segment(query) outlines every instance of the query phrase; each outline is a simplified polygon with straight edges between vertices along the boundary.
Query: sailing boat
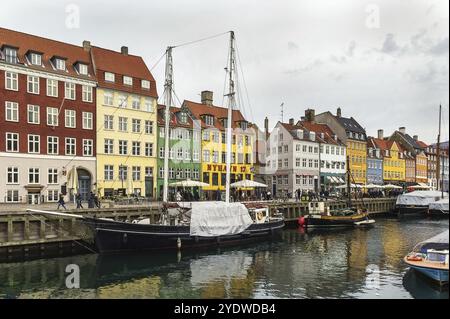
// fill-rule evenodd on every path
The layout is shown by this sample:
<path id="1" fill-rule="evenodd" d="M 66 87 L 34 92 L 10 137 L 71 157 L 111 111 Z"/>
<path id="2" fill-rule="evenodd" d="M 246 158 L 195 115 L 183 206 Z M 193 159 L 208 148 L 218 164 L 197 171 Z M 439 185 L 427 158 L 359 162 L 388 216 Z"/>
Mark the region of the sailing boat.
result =
<path id="1" fill-rule="evenodd" d="M 347 203 L 347 207 L 343 209 L 331 209 L 327 206 L 327 202 L 321 201 L 311 201 L 308 205 L 308 214 L 299 218 L 298 221 L 299 226 L 307 228 L 314 227 L 370 227 L 374 225 L 375 221 L 368 216 L 367 209 L 358 209 L 352 206 L 351 191 L 351 176 L 349 164 L 349 157 L 347 157 L 347 192 L 348 196 Z"/>
<path id="2" fill-rule="evenodd" d="M 229 73 L 230 89 L 227 95 L 229 99 L 227 137 L 227 149 L 226 202 L 193 202 L 190 207 L 181 207 L 176 203 L 168 203 L 169 139 L 170 107 L 172 103 L 172 51 L 173 47 L 168 47 L 166 54 L 165 103 L 165 143 L 163 203 L 159 222 L 151 224 L 150 219 L 136 220 L 127 222 L 77 215 L 30 210 L 30 212 L 53 215 L 63 215 L 79 219 L 94 230 L 94 239 L 97 250 L 101 253 L 153 249 L 163 249 L 174 250 L 184 248 L 195 248 L 211 246 L 238 244 L 245 242 L 257 240 L 275 235 L 284 228 L 284 218 L 270 215 L 269 207 L 258 205 L 246 206 L 241 203 L 230 203 L 230 187 L 232 128 L 232 110 L 234 99 L 234 80 L 233 73 L 235 66 L 234 32 L 231 30 L 230 46 Z"/>

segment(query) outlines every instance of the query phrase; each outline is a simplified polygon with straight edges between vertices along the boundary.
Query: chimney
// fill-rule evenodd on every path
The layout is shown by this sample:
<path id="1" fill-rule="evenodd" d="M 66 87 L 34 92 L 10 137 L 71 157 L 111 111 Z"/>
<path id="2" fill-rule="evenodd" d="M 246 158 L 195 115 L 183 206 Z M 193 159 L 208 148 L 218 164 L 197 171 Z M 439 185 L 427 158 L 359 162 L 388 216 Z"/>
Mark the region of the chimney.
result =
<path id="1" fill-rule="evenodd" d="M 265 133 L 268 134 L 269 130 L 269 120 L 267 116 L 264 121 L 264 123 Z"/>
<path id="2" fill-rule="evenodd" d="M 399 130 L 400 133 L 405 134 L 406 134 L 406 128 L 404 127 L 400 127 Z"/>
<path id="3" fill-rule="evenodd" d="M 379 129 L 378 132 L 378 139 L 384 139 L 384 133 L 383 129 Z"/>
<path id="4" fill-rule="evenodd" d="M 122 46 L 121 49 L 121 54 L 126 55 L 128 55 L 128 47 L 126 46 Z"/>
<path id="5" fill-rule="evenodd" d="M 413 138 L 415 141 L 418 141 L 418 135 L 414 135 Z"/>
<path id="6" fill-rule="evenodd" d="M 342 114 L 340 106 L 338 109 L 337 107 L 337 116 L 339 119 L 342 115 Z"/>
<path id="7" fill-rule="evenodd" d="M 314 123 L 315 119 L 315 110 L 313 109 L 309 109 L 305 110 L 305 117 L 306 121 Z"/>
<path id="8" fill-rule="evenodd" d="M 294 118 L 290 118 L 289 120 L 289 124 L 292 125 L 296 124 L 295 123 L 295 119 Z"/>
<path id="9" fill-rule="evenodd" d="M 83 45 L 83 49 L 88 52 L 91 50 L 91 42 L 86 40 L 84 40 L 82 44 Z"/>
<path id="10" fill-rule="evenodd" d="M 201 94 L 201 103 L 207 105 L 212 106 L 213 104 L 213 92 L 211 91 L 202 91 Z"/>

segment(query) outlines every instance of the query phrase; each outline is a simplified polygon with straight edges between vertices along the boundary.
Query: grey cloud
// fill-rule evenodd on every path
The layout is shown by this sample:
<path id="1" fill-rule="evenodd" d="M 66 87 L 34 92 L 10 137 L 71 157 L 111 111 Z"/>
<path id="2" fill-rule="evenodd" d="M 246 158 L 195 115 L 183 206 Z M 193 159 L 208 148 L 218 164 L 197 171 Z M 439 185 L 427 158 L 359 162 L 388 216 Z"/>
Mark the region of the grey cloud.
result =
<path id="1" fill-rule="evenodd" d="M 331 61 L 338 64 L 342 64 L 347 62 L 347 58 L 345 56 L 341 56 L 331 55 L 330 58 Z"/>
<path id="2" fill-rule="evenodd" d="M 434 45 L 430 48 L 429 52 L 434 55 L 441 55 L 448 54 L 449 52 L 449 37 L 443 39 Z"/>
<path id="3" fill-rule="evenodd" d="M 297 51 L 299 49 L 298 45 L 294 42 L 293 41 L 289 41 L 288 44 L 288 50 L 291 51 Z"/>
<path id="4" fill-rule="evenodd" d="M 400 50 L 400 48 L 396 42 L 392 33 L 387 33 L 384 42 L 382 46 L 381 51 L 385 53 L 394 53 Z"/>
<path id="5" fill-rule="evenodd" d="M 318 59 L 317 59 L 312 62 L 304 66 L 297 68 L 285 71 L 284 73 L 290 75 L 297 75 L 309 72 L 316 68 L 320 68 L 324 63 L 322 60 Z"/>

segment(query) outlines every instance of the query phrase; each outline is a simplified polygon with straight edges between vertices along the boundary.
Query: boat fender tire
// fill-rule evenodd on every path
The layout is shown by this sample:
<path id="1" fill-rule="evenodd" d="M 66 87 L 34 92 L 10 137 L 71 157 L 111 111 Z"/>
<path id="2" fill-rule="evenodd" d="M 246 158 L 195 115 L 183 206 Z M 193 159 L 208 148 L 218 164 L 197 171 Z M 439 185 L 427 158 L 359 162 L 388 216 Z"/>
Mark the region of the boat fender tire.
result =
<path id="1" fill-rule="evenodd" d="M 264 217 L 263 213 L 262 212 L 258 212 L 256 216 L 256 217 L 258 221 L 262 221 Z"/>

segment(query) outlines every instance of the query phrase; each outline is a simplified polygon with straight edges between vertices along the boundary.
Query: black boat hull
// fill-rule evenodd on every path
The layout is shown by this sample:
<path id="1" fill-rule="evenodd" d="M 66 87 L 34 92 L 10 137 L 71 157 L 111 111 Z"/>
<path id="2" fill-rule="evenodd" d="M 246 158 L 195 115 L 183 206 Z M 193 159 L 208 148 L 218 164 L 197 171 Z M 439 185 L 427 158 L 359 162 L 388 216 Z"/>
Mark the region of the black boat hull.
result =
<path id="1" fill-rule="evenodd" d="M 360 221 L 367 220 L 368 216 L 364 214 L 359 215 L 346 218 L 345 217 L 329 218 L 331 217 L 325 218 L 318 218 L 306 216 L 305 219 L 305 228 L 321 228 L 344 227 L 355 227 L 355 223 Z"/>
<path id="2" fill-rule="evenodd" d="M 408 215 L 415 215 L 426 214 L 428 211 L 428 206 L 398 206 L 396 207 L 397 213 L 397 215 L 401 216 Z"/>
<path id="3" fill-rule="evenodd" d="M 284 226 L 284 220 L 258 224 L 252 224 L 247 230 L 240 234 L 215 237 L 198 237 L 190 236 L 190 230 L 189 226 L 144 225 L 94 219 L 85 219 L 85 223 L 93 229 L 95 233 L 94 237 L 97 250 L 101 253 L 108 252 L 133 251 L 140 250 L 179 250 L 205 247 L 234 245 L 270 237 L 279 234 Z"/>

